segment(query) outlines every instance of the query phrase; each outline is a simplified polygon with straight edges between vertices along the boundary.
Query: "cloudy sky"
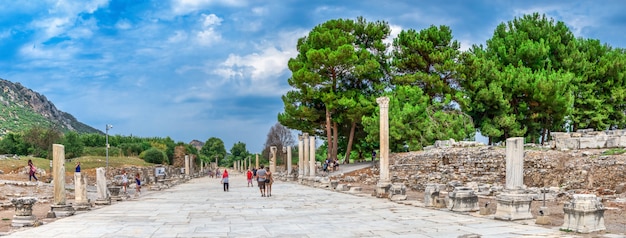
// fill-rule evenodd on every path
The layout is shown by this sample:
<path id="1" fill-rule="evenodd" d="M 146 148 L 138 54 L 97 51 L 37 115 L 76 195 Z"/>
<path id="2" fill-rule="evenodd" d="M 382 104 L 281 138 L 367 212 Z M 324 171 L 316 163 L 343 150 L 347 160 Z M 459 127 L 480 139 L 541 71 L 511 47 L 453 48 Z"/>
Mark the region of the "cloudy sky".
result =
<path id="1" fill-rule="evenodd" d="M 277 122 L 276 115 L 284 109 L 280 96 L 289 91 L 287 61 L 296 55 L 296 42 L 318 24 L 335 18 L 354 19 L 361 15 L 369 21 L 385 20 L 392 26 L 394 36 L 403 29 L 421 30 L 431 25 L 448 25 L 464 50 L 473 44 L 482 44 L 491 37 L 496 25 L 527 13 L 539 12 L 567 24 L 577 37 L 598 39 L 614 47 L 626 48 L 626 4 L 622 1 L 591 1 L 581 0 L 559 1 L 384 1 L 362 0 L 355 1 L 173 0 L 58 0 L 15 1 L 4 0 L 0 6 L 0 78 L 19 83 L 47 97 L 59 109 L 75 116 L 78 120 L 103 131 L 106 124 L 112 124 L 111 134 L 151 137 L 170 137 L 175 140 L 187 143 L 194 139 L 205 141 L 211 137 L 222 138 L 228 151 L 238 141 L 245 142 L 250 153 L 260 152 L 270 127 Z"/>

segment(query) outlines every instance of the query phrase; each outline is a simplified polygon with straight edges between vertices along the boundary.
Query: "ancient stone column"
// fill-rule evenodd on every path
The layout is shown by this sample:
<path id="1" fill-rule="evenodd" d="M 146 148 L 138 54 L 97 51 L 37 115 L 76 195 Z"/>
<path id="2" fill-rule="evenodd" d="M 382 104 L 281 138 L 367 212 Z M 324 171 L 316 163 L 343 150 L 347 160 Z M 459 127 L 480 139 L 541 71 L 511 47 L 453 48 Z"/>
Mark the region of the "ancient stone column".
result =
<path id="1" fill-rule="evenodd" d="M 316 154 L 316 140 L 315 136 L 310 136 L 309 139 L 309 144 L 310 142 L 309 149 L 309 154 L 310 152 L 309 159 L 309 170 L 310 168 L 309 176 L 314 177 L 316 172 L 316 158 L 315 160 Z"/>
<path id="2" fill-rule="evenodd" d="M 256 154 L 256 161 L 255 165 L 257 169 L 261 168 L 259 166 L 259 156 L 260 155 Z"/>
<path id="3" fill-rule="evenodd" d="M 190 160 L 189 155 L 185 155 L 184 160 L 185 171 L 185 175 L 188 176 L 190 175 Z"/>
<path id="4" fill-rule="evenodd" d="M 15 227 L 19 227 L 34 226 L 37 219 L 32 213 L 32 207 L 36 202 L 38 198 L 32 197 L 21 197 L 19 198 L 13 198 L 9 201 L 14 205 L 15 209 L 15 214 L 14 214 L 11 226 Z"/>
<path id="5" fill-rule="evenodd" d="M 88 207 L 89 203 L 89 201 L 87 195 L 87 180 L 86 176 L 82 176 L 80 172 L 76 172 L 74 175 L 75 195 L 74 206 L 76 210 L 81 210 L 84 208 Z"/>
<path id="6" fill-rule="evenodd" d="M 64 146 L 59 144 L 53 144 L 53 162 L 54 196 L 53 205 L 66 205 L 65 177 L 65 171 L 64 162 L 65 164 Z"/>
<path id="7" fill-rule="evenodd" d="M 287 175 L 290 176 L 291 176 L 292 168 L 291 150 L 291 146 L 287 146 Z"/>
<path id="8" fill-rule="evenodd" d="M 304 177 L 308 177 L 310 173 L 309 166 L 309 155 L 310 157 L 309 148 L 310 150 L 309 141 L 309 137 L 308 133 L 303 133 L 303 142 L 304 152 L 303 150 L 304 155 L 303 159 L 304 171 Z"/>
<path id="9" fill-rule="evenodd" d="M 273 174 L 274 173 L 276 172 L 276 161 L 277 147 L 275 146 L 271 146 L 270 149 L 270 170 Z"/>
<path id="10" fill-rule="evenodd" d="M 388 197 L 389 187 L 390 187 L 389 164 L 389 124 L 388 120 L 389 97 L 380 97 L 376 100 L 379 105 L 380 111 L 380 131 L 379 135 L 380 143 L 379 141 L 380 147 L 380 171 L 379 173 L 380 177 L 376 189 L 377 189 L 376 194 L 377 197 Z"/>
<path id="11" fill-rule="evenodd" d="M 252 168 L 252 166 L 251 159 L 252 158 L 248 157 L 248 166 L 251 170 Z"/>
<path id="12" fill-rule="evenodd" d="M 236 170 L 237 166 L 237 162 L 235 160 L 233 163 L 233 170 Z"/>
<path id="13" fill-rule="evenodd" d="M 299 135 L 298 138 L 298 157 L 299 155 L 298 162 L 298 176 L 299 178 L 303 178 L 304 174 L 304 161 L 303 140 L 303 136 Z"/>
<path id="14" fill-rule="evenodd" d="M 511 190 L 523 189 L 524 187 L 523 183 L 524 149 L 524 138 L 520 137 L 516 137 L 512 138 L 508 138 L 506 141 L 506 183 L 505 188 Z"/>
<path id="15" fill-rule="evenodd" d="M 73 215 L 75 211 L 72 207 L 66 204 L 65 177 L 65 159 L 64 146 L 59 144 L 53 144 L 53 162 L 54 194 L 54 198 L 50 213 L 54 213 L 55 217 L 61 217 Z"/>
<path id="16" fill-rule="evenodd" d="M 105 168 L 100 167 L 96 169 L 96 180 L 97 194 L 98 196 L 95 202 L 96 204 L 101 205 L 110 205 L 110 198 L 108 193 L 107 184 L 105 173 Z"/>

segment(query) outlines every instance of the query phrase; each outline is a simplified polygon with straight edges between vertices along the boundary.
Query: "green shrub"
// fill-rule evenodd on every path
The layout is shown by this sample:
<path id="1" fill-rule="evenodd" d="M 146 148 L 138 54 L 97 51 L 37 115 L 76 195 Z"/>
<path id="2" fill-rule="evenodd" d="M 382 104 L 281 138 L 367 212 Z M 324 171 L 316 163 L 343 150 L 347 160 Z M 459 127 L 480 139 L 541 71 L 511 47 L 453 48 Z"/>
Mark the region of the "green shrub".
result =
<path id="1" fill-rule="evenodd" d="M 142 159 L 146 162 L 156 164 L 169 164 L 169 161 L 167 155 L 162 151 L 158 149 L 154 148 L 151 148 L 141 153 L 139 157 Z"/>
<path id="2" fill-rule="evenodd" d="M 613 148 L 603 152 L 602 154 L 605 155 L 617 155 L 622 154 L 626 152 L 626 150 L 622 148 Z"/>

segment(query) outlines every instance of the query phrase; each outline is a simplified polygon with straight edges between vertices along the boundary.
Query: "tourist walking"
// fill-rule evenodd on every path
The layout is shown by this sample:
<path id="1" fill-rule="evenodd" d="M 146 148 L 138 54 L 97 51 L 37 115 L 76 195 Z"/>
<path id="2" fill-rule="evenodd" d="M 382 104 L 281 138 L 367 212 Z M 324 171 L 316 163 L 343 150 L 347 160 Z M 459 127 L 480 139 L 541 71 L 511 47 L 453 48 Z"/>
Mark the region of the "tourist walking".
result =
<path id="1" fill-rule="evenodd" d="M 141 183 L 140 174 L 138 173 L 137 172 L 135 177 L 136 187 L 136 196 L 140 195 L 141 191 Z"/>
<path id="2" fill-rule="evenodd" d="M 273 180 L 273 174 L 268 168 L 266 176 L 265 185 L 268 198 L 269 197 L 271 196 Z"/>
<path id="3" fill-rule="evenodd" d="M 79 163 L 78 161 L 75 168 L 75 172 L 78 173 L 82 172 L 81 171 L 80 161 Z"/>
<path id="4" fill-rule="evenodd" d="M 223 173 L 221 183 L 223 184 L 223 188 L 225 192 L 228 192 L 229 190 L 229 175 L 226 169 L 225 169 Z"/>
<path id="5" fill-rule="evenodd" d="M 266 189 L 265 184 L 267 172 L 264 168 L 264 165 L 261 164 L 259 170 L 257 170 L 257 178 L 258 186 L 259 186 L 262 197 L 265 197 L 266 195 Z"/>
<path id="6" fill-rule="evenodd" d="M 247 176 L 248 185 L 247 183 L 248 188 L 249 187 L 253 187 L 253 181 L 252 183 L 253 174 L 251 170 L 249 168 L 246 174 Z"/>
<path id="7" fill-rule="evenodd" d="M 126 193 L 127 195 L 127 190 L 128 182 L 129 182 L 127 174 L 125 170 L 122 170 L 122 183 L 125 195 Z"/>
<path id="8" fill-rule="evenodd" d="M 257 170 L 257 169 L 255 166 L 252 170 L 253 175 L 253 179 L 256 180 L 257 180 L 257 187 L 258 185 Z"/>
<path id="9" fill-rule="evenodd" d="M 29 181 L 33 181 L 30 179 L 34 178 L 36 182 L 37 180 L 38 182 L 38 177 L 37 179 L 36 174 L 37 169 L 34 165 L 31 159 L 28 160 L 29 172 Z"/>

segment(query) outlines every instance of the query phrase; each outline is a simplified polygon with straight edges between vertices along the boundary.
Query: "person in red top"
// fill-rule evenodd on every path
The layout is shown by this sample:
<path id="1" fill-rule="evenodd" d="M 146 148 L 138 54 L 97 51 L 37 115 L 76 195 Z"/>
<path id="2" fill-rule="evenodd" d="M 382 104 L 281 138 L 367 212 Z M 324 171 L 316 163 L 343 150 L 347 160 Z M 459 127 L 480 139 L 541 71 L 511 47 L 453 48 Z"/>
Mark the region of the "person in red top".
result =
<path id="1" fill-rule="evenodd" d="M 228 192 L 229 190 L 229 176 L 227 170 L 225 169 L 222 175 L 222 179 L 221 182 L 223 183 L 224 191 Z"/>
<path id="2" fill-rule="evenodd" d="M 248 187 L 253 187 L 252 179 L 253 175 L 252 171 L 249 169 L 248 168 L 247 175 Z"/>

